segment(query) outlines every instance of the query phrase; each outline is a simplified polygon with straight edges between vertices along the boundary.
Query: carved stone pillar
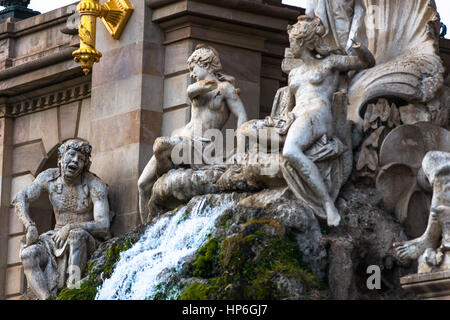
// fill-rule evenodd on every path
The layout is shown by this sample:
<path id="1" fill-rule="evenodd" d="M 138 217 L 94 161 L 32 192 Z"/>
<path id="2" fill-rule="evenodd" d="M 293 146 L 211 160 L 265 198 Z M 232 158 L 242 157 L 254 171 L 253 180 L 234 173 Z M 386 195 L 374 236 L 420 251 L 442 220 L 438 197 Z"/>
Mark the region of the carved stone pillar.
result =
<path id="1" fill-rule="evenodd" d="M 159 28 L 151 22 L 152 11 L 147 7 L 144 0 L 129 0 L 134 10 L 118 41 L 112 38 L 104 27 L 97 29 L 97 48 L 103 55 L 101 62 L 95 65 L 92 72 L 91 114 L 90 125 L 91 130 L 90 141 L 95 148 L 92 161 L 93 165 L 92 170 L 108 183 L 111 203 L 111 207 L 117 215 L 112 225 L 112 233 L 116 235 L 129 231 L 139 224 L 137 183 L 139 176 L 152 154 L 153 142 L 161 133 L 164 51 L 162 34 Z M 181 90 L 172 94 L 178 95 Z"/>

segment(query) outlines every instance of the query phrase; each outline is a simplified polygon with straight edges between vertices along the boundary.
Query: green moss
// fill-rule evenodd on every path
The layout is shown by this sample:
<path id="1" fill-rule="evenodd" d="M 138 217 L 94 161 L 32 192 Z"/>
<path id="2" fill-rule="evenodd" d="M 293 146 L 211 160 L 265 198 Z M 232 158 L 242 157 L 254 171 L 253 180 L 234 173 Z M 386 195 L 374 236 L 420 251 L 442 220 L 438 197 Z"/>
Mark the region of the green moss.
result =
<path id="1" fill-rule="evenodd" d="M 193 264 L 193 275 L 197 277 L 202 277 L 206 278 L 210 277 L 210 276 L 215 264 L 218 262 L 217 255 L 218 250 L 219 246 L 219 239 L 213 238 L 208 241 L 198 252 L 197 256 Z"/>
<path id="2" fill-rule="evenodd" d="M 105 263 L 101 265 L 97 265 L 92 262 L 88 263 L 85 279 L 77 290 L 76 288 L 73 289 L 63 288 L 56 299 L 59 300 L 94 300 L 98 289 L 102 284 L 104 280 L 110 278 L 116 265 L 120 258 L 120 253 L 129 249 L 132 247 L 133 243 L 130 239 L 121 239 L 111 245 L 107 252 Z"/>
<path id="3" fill-rule="evenodd" d="M 202 271 L 194 274 L 199 277 L 205 277 L 205 273 L 209 276 L 208 284 L 195 283 L 188 288 L 180 295 L 180 299 L 204 300 L 213 299 L 256 299 L 260 300 L 289 298 L 289 293 L 287 289 L 279 286 L 277 281 L 280 277 L 301 282 L 307 291 L 322 290 L 326 287 L 321 279 L 313 275 L 306 264 L 302 260 L 302 256 L 295 239 L 285 234 L 278 223 L 272 220 L 253 220 L 240 227 L 244 232 L 227 238 L 221 242 L 216 239 L 206 244 L 200 251 L 194 263 L 196 267 L 193 269 Z M 270 225 L 276 230 L 275 234 L 271 231 L 264 232 L 264 225 Z M 205 268 L 209 271 L 204 273 L 205 265 L 211 266 L 212 261 L 217 264 L 211 274 L 212 268 Z"/>
<path id="4" fill-rule="evenodd" d="M 190 286 L 180 295 L 179 300 L 209 300 L 213 294 L 217 292 L 219 290 L 219 286 L 201 284 L 196 282 Z"/>
<path id="5" fill-rule="evenodd" d="M 261 225 L 269 225 L 273 227 L 277 232 L 279 234 L 281 234 L 283 229 L 283 228 L 279 222 L 274 220 L 269 220 L 265 219 L 267 220 L 252 220 L 242 225 L 241 228 L 244 229 L 250 226 Z"/>
<path id="6" fill-rule="evenodd" d="M 219 227 L 227 228 L 231 226 L 232 219 L 233 215 L 233 211 L 231 210 L 230 210 L 224 214 L 220 217 L 219 223 Z"/>
<path id="7" fill-rule="evenodd" d="M 58 296 L 55 300 L 95 300 L 95 299 L 97 292 L 97 288 L 92 282 L 88 281 L 82 283 L 79 289 L 70 289 L 66 288 L 62 289 Z"/>

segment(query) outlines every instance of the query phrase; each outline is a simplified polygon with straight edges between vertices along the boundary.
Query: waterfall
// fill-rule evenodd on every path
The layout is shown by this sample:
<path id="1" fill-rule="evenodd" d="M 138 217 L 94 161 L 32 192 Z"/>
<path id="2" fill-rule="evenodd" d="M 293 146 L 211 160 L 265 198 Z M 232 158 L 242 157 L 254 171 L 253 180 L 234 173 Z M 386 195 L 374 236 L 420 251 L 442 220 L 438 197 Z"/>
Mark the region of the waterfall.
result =
<path id="1" fill-rule="evenodd" d="M 213 205 L 208 204 L 205 196 L 197 198 L 191 211 L 188 206 L 184 206 L 173 215 L 161 217 L 154 225 L 149 226 L 139 241 L 130 249 L 121 253 L 120 259 L 115 268 L 111 277 L 105 280 L 103 284 L 99 289 L 96 300 L 135 300 L 152 299 L 157 292 L 157 285 L 166 281 L 170 278 L 171 270 L 179 271 L 185 259 L 193 254 L 203 245 L 215 224 L 218 217 L 237 204 L 232 199 L 231 195 L 224 195 L 220 202 Z"/>

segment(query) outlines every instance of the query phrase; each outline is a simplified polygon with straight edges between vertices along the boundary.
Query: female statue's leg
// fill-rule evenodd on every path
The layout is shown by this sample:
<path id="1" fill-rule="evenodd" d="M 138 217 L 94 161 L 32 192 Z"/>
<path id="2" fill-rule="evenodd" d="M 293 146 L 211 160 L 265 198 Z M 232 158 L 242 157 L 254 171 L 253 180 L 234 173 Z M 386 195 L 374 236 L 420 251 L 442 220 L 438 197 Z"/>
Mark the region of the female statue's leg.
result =
<path id="1" fill-rule="evenodd" d="M 333 226 L 339 225 L 340 219 L 339 213 L 334 205 L 334 202 L 331 198 L 318 168 L 304 153 L 310 146 L 327 132 L 326 125 L 322 128 L 318 127 L 316 123 L 306 117 L 299 117 L 292 125 L 289 130 L 283 150 L 283 157 L 287 160 L 315 194 L 320 200 L 327 215 L 328 225 Z"/>

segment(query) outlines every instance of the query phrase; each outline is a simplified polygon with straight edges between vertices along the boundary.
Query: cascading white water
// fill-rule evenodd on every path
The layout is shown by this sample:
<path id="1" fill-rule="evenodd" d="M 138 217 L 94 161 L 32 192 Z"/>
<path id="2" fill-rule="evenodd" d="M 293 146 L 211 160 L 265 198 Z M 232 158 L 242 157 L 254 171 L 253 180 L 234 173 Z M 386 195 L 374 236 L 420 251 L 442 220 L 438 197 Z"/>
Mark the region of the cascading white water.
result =
<path id="1" fill-rule="evenodd" d="M 157 284 L 168 280 L 169 276 L 167 271 L 172 269 L 179 270 L 184 260 L 198 250 L 206 240 L 218 217 L 236 204 L 226 194 L 221 202 L 212 207 L 206 204 L 206 197 L 199 197 L 190 213 L 186 206 L 177 211 L 174 216 L 160 218 L 154 225 L 149 227 L 139 241 L 130 249 L 121 253 L 119 261 L 111 277 L 104 281 L 96 296 L 96 300 L 135 300 L 152 299 L 157 292 Z"/>

